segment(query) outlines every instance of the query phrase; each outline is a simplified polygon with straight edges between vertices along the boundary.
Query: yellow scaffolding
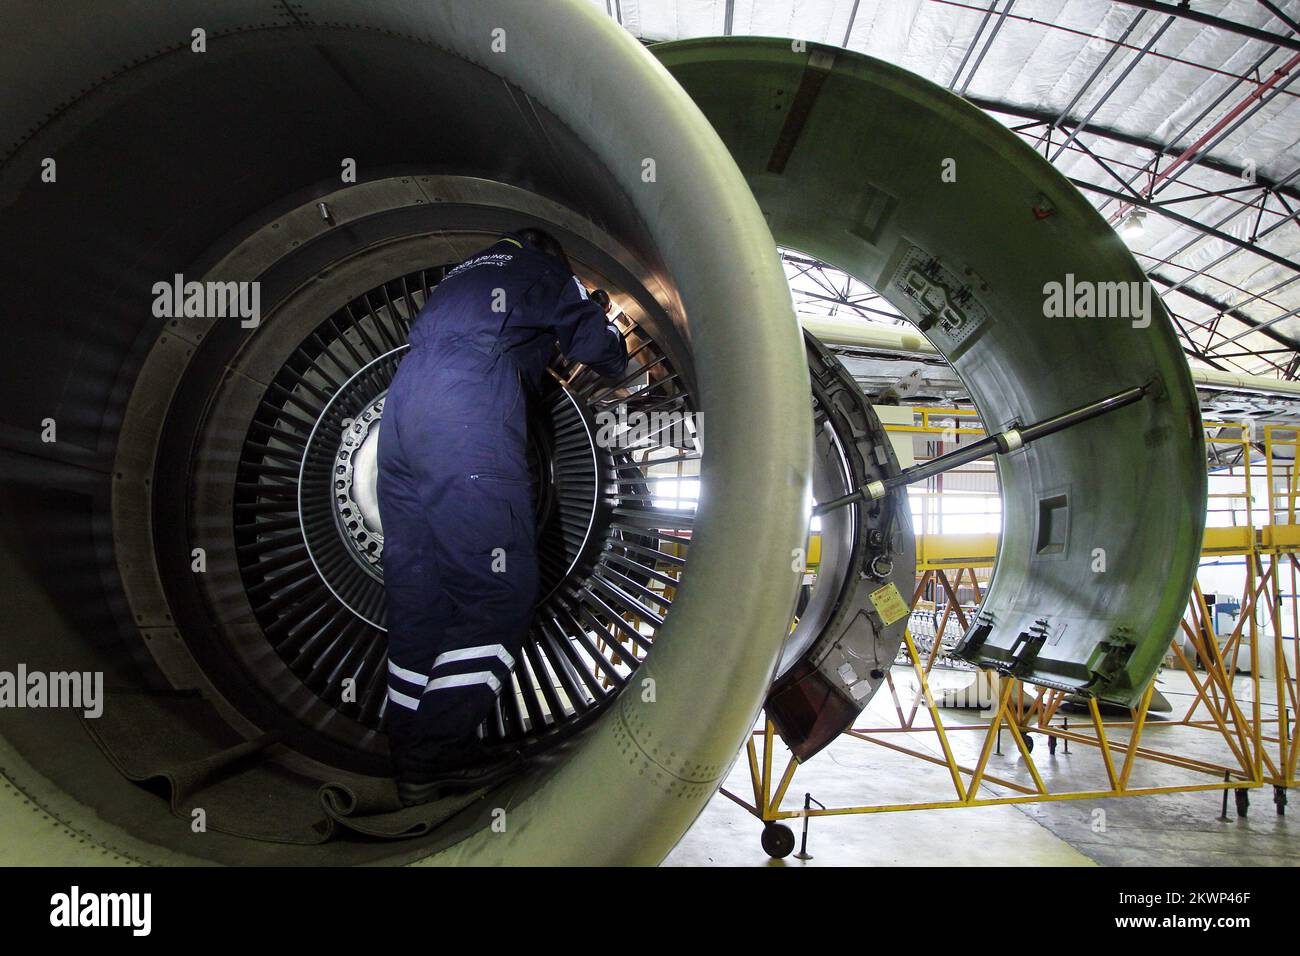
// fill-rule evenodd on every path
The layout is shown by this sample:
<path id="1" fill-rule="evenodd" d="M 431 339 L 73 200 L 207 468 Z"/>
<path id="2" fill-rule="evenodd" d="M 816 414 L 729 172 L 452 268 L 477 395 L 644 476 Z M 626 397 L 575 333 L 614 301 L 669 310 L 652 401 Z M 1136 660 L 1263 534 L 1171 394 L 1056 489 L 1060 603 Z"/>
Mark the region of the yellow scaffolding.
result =
<path id="1" fill-rule="evenodd" d="M 1275 448 L 1288 448 L 1293 459 L 1300 442 L 1295 429 L 1265 426 L 1262 443 L 1252 438 L 1250 427 L 1233 423 L 1206 423 L 1217 445 L 1241 446 L 1244 491 L 1211 495 L 1211 509 L 1217 499 L 1245 500 L 1243 524 L 1235 525 L 1241 507 L 1229 506 L 1234 526 L 1206 528 L 1204 556 L 1243 555 L 1248 566 L 1238 623 L 1221 647 L 1214 629 L 1211 611 L 1197 582 L 1182 626 L 1188 647 L 1172 644 L 1173 661 L 1188 677 L 1195 694 L 1182 718 L 1161 721 L 1161 726 L 1208 732 L 1222 738 L 1230 755 L 1224 762 L 1197 759 L 1180 752 L 1144 745 L 1144 732 L 1155 689 L 1154 680 L 1124 720 L 1105 720 L 1096 699 L 1087 700 L 1090 731 L 1070 727 L 1057 713 L 1069 694 L 990 675 L 998 689 L 996 710 L 988 723 L 946 725 L 931 689 L 929 677 L 941 650 L 944 627 L 953 613 L 964 632 L 969 623 L 957 595 L 965 578 L 979 603 L 982 594 L 976 570 L 993 567 L 998 536 L 917 534 L 919 584 L 912 598 L 914 611 L 931 582 L 948 598 L 928 653 L 923 656 L 908 628 L 903 643 L 920 690 L 906 707 L 890 672 L 885 673 L 897 723 L 887 727 L 854 727 L 845 735 L 946 769 L 952 792 L 949 798 L 838 807 L 783 807 L 800 761 L 791 755 L 775 782 L 776 736 L 770 720 L 748 738 L 746 750 L 753 795 L 747 799 L 723 787 L 721 792 L 769 826 L 764 835 L 780 821 L 796 818 L 1208 791 L 1246 790 L 1271 785 L 1277 788 L 1296 787 L 1300 738 L 1292 732 L 1291 714 L 1299 711 L 1300 638 L 1291 641 L 1290 659 L 1282 632 L 1281 572 L 1288 571 L 1294 596 L 1300 567 L 1300 523 L 1296 522 L 1297 477 L 1293 466 L 1275 475 Z M 1046 735 L 1054 752 L 1057 740 L 1097 748 L 1105 774 L 1095 787 L 1057 791 L 1049 787 L 1032 756 L 1031 731 Z M 1260 613 L 1267 613 L 1272 629 L 1277 716 L 1265 718 L 1260 691 Z M 1010 731 L 1029 781 L 994 776 L 988 769 L 1004 728 Z M 1132 786 L 1133 771 L 1143 760 L 1180 768 L 1195 774 L 1190 782 L 1166 786 Z M 1263 448 L 1269 495 L 1262 522 L 1257 522 L 1250 458 L 1251 448 Z M 904 432 L 954 434 L 954 428 L 935 425 L 936 420 L 960 421 L 952 409 L 920 409 L 915 426 L 889 428 Z M 977 760 L 964 764 L 955 756 L 951 734 L 982 734 Z M 934 732 L 942 757 L 898 743 L 899 735 Z M 1243 647 L 1250 656 L 1249 699 L 1241 701 L 1233 676 Z M 774 840 L 775 856 L 794 848 L 788 829 Z M 1292 600 L 1292 630 L 1300 637 L 1300 608 Z M 1010 792 L 1004 795 L 980 795 L 985 782 Z M 930 724 L 916 724 L 922 701 Z M 982 434 L 978 428 L 961 427 L 960 434 Z"/>

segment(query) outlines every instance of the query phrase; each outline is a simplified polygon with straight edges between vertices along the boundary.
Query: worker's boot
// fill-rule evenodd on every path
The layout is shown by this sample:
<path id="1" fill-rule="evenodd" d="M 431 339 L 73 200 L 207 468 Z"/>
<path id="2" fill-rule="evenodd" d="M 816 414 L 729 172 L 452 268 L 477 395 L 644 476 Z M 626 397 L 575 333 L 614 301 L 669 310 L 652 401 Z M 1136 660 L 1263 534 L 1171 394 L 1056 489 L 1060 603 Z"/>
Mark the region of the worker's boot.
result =
<path id="1" fill-rule="evenodd" d="M 404 807 L 426 803 L 451 795 L 486 789 L 504 782 L 516 774 L 523 766 L 523 756 L 516 751 L 488 758 L 480 747 L 457 747 L 446 752 L 435 765 L 412 779 L 398 779 L 397 784 L 398 796 Z"/>

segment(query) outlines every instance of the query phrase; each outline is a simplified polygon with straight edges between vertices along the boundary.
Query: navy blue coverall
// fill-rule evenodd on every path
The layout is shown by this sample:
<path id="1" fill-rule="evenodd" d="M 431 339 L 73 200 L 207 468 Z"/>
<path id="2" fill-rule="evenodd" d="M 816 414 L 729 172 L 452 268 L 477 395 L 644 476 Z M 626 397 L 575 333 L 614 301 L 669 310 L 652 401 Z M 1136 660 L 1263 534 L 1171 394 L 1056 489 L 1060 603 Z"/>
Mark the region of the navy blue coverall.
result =
<path id="1" fill-rule="evenodd" d="M 387 727 L 397 778 L 417 781 L 433 767 L 471 762 L 477 729 L 490 712 L 521 653 L 537 591 L 536 529 L 526 448 L 528 391 L 536 391 L 555 350 L 604 374 L 620 374 L 628 363 L 624 338 L 559 258 L 546 254 L 519 237 L 509 234 L 455 268 L 433 291 L 412 326 L 409 349 L 387 393 L 380 432 L 378 498 L 384 537 L 383 560 L 389 646 Z"/>

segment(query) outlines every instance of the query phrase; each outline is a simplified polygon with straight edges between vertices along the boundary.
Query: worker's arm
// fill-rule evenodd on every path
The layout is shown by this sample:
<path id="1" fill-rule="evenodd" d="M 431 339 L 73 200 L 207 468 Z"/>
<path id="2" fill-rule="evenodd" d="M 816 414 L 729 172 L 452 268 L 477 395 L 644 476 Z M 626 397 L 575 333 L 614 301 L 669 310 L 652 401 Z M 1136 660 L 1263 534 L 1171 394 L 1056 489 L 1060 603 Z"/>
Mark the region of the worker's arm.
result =
<path id="1" fill-rule="evenodd" d="M 553 327 L 561 352 L 572 361 L 581 362 L 603 375 L 616 376 L 625 370 L 627 362 L 626 345 L 623 336 L 616 326 L 608 320 L 602 308 L 588 296 L 586 289 L 576 277 L 569 277 L 562 280 L 553 313 Z"/>

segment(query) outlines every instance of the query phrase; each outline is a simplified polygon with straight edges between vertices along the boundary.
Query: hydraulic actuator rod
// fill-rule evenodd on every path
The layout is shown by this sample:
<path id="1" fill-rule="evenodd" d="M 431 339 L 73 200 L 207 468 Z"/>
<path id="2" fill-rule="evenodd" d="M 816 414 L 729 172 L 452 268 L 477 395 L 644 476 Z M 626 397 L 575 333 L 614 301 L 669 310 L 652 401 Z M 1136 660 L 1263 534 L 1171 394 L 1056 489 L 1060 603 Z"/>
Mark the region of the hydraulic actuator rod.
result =
<path id="1" fill-rule="evenodd" d="M 858 501 L 880 499 L 894 489 L 918 482 L 993 454 L 1007 454 L 1049 435 L 1139 401 L 1150 391 L 1149 384 L 1127 389 L 1105 398 L 1029 425 L 996 433 L 958 450 L 903 470 L 896 476 L 870 482 L 855 491 L 814 506 L 813 515 L 818 516 Z"/>

